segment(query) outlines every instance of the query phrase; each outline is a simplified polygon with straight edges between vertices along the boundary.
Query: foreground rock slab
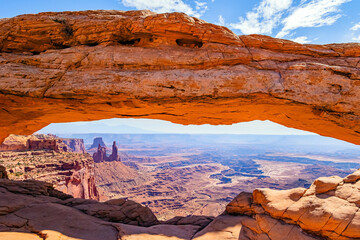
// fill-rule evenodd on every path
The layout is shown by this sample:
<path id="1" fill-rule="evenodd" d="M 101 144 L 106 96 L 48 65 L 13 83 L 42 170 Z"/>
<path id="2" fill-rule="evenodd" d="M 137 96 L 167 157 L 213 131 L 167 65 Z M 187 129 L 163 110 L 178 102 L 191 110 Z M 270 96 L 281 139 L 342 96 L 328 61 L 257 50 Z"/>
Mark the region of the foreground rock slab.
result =
<path id="1" fill-rule="evenodd" d="M 204 216 L 177 217 L 164 223 L 159 222 L 149 209 L 129 200 L 117 199 L 101 203 L 94 200 L 82 199 L 77 199 L 53 189 L 51 184 L 35 181 L 14 181 L 0 178 L 0 240 L 21 239 L 56 239 L 123 240 L 167 240 L 212 240 L 216 239 L 227 240 L 259 239 L 270 240 L 290 239 L 298 240 L 333 239 L 347 240 L 360 238 L 360 195 L 360 177 L 359 170 L 341 180 L 337 177 L 319 178 L 308 189 L 300 188 L 285 190 L 257 189 L 252 193 L 241 193 L 226 207 L 226 211 L 215 219 Z M 321 190 L 318 194 L 319 186 Z"/>
<path id="2" fill-rule="evenodd" d="M 309 189 L 300 188 L 288 190 L 257 189 L 252 194 L 248 193 L 240 193 L 226 208 L 226 212 L 230 214 L 250 216 L 253 222 L 252 226 L 243 221 L 243 225 L 248 228 L 249 235 L 265 234 L 271 239 L 281 239 L 276 234 L 280 233 L 284 236 L 291 234 L 293 236 L 305 233 L 329 239 L 356 239 L 360 238 L 360 181 L 359 170 L 343 179 L 337 176 L 331 177 L 322 177 L 314 181 Z"/>

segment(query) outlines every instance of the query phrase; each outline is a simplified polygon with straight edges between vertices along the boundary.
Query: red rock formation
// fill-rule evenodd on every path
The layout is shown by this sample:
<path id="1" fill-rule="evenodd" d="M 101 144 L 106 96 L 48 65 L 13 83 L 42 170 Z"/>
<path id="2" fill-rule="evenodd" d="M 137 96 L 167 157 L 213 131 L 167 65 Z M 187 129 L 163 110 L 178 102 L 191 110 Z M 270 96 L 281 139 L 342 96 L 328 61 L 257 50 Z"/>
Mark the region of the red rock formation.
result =
<path id="1" fill-rule="evenodd" d="M 263 234 L 267 235 L 271 239 L 278 239 L 279 234 L 289 234 L 292 228 L 302 229 L 311 234 L 328 239 L 355 239 L 360 238 L 360 168 L 359 170 L 343 179 L 337 176 L 331 177 L 322 177 L 318 179 L 307 189 L 300 188 L 288 190 L 257 189 L 252 194 L 248 193 L 240 193 L 226 208 L 226 212 L 231 214 L 248 216 L 252 216 L 251 220 L 246 218 L 242 219 L 242 224 L 247 230 L 243 229 L 244 238 L 257 239 Z"/>
<path id="2" fill-rule="evenodd" d="M 86 153 L 84 143 L 82 139 L 60 138 L 54 135 L 50 134 L 44 135 L 45 134 L 25 135 L 26 136 L 10 134 L 0 146 L 0 151 L 24 151 L 47 150 L 52 150 L 58 152 L 69 152 Z"/>
<path id="3" fill-rule="evenodd" d="M 97 151 L 93 155 L 94 162 L 98 163 L 102 162 L 111 161 L 120 161 L 120 157 L 118 153 L 118 148 L 116 145 L 116 141 L 114 141 L 112 147 L 112 152 L 109 157 L 106 154 L 106 147 L 102 147 L 99 143 Z"/>
<path id="4" fill-rule="evenodd" d="M 4 141 L 2 145 L 3 149 L 11 149 L 11 151 L 2 152 L 0 158 L 5 166 L 8 168 L 10 179 L 31 179 L 45 181 L 52 183 L 57 189 L 78 198 L 93 199 L 100 200 L 100 195 L 97 190 L 95 182 L 94 162 L 90 155 L 84 152 L 84 145 L 82 140 L 78 139 L 67 139 L 59 138 L 53 135 L 36 135 L 26 136 L 12 135 Z M 65 143 L 71 144 L 67 146 Z"/>
<path id="5" fill-rule="evenodd" d="M 97 152 L 96 152 L 93 154 L 93 158 L 95 163 L 103 162 L 107 161 L 106 148 L 107 147 L 102 147 L 99 143 L 98 147 Z"/>
<path id="6" fill-rule="evenodd" d="M 61 138 L 63 142 L 64 143 L 69 147 L 68 151 L 79 153 L 86 153 L 84 142 L 84 140 L 82 139 L 64 138 Z"/>
<path id="7" fill-rule="evenodd" d="M 45 181 L 54 185 L 56 189 L 79 198 L 100 200 L 100 195 L 97 190 L 95 182 L 95 172 L 93 160 L 89 154 L 69 153 L 60 153 L 53 151 L 45 150 L 47 151 L 39 150 L 38 151 L 2 152 L 0 159 L 8 170 L 10 179 L 16 179 L 20 180 L 29 179 Z"/>
<path id="8" fill-rule="evenodd" d="M 62 146 L 59 144 L 63 143 L 62 140 L 58 139 L 47 139 L 35 140 L 31 140 L 29 139 L 27 143 L 28 150 L 32 151 L 37 150 L 52 150 L 58 152 L 62 152 L 62 151 L 66 152 L 68 151 L 68 147 L 66 146 Z"/>
<path id="9" fill-rule="evenodd" d="M 159 223 L 150 209 L 132 201 L 123 199 L 115 199 L 102 203 L 92 200 L 79 199 L 55 190 L 51 184 L 43 182 L 30 180 L 24 181 L 14 181 L 6 179 L 0 179 L 0 192 L 1 196 L 0 201 L 0 239 L 4 240 L 11 239 L 21 239 L 21 235 L 17 238 L 4 237 L 6 232 L 38 233 L 49 230 L 58 231 L 58 236 L 53 238 L 44 234 L 42 239 L 70 239 L 60 235 L 64 234 L 72 239 L 87 239 L 91 240 L 108 239 L 106 240 L 117 239 L 117 234 L 112 233 L 120 231 L 116 224 L 123 223 L 135 226 L 151 226 Z M 23 235 L 24 239 L 32 239 L 30 238 L 24 238 L 28 235 Z"/>
<path id="10" fill-rule="evenodd" d="M 108 161 L 120 161 L 120 157 L 118 153 L 118 148 L 116 144 L 116 141 L 113 141 L 112 150 L 112 152 L 108 159 Z"/>
<path id="11" fill-rule="evenodd" d="M 257 35 L 237 36 L 226 28 L 214 25 L 181 13 L 156 14 L 148 11 L 86 11 L 84 12 L 44 13 L 32 15 L 24 15 L 0 21 L 0 100 L 2 104 L 0 111 L 0 142 L 10 133 L 29 134 L 53 122 L 66 122 L 121 117 L 137 117 L 162 119 L 185 124 L 228 124 L 246 121 L 267 119 L 287 126 L 314 132 L 360 144 L 360 125 L 359 44 L 302 45 L 289 41 Z"/>

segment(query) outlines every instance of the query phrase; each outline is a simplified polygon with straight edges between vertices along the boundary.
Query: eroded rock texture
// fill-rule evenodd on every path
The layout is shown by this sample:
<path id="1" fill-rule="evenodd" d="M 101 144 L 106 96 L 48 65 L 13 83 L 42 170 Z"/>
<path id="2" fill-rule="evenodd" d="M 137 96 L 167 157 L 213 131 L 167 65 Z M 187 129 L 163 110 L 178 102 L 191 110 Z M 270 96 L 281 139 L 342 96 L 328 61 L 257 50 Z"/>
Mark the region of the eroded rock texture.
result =
<path id="1" fill-rule="evenodd" d="M 147 11 L 87 11 L 82 12 L 43 13 L 0 20 L 0 100 L 2 104 L 0 110 L 0 142 L 10 133 L 29 134 L 51 123 L 119 117 L 137 117 L 163 119 L 185 124 L 226 124 L 254 120 L 271 120 L 286 126 L 306 130 L 360 144 L 360 75 L 360 44 L 302 45 L 289 41 L 257 35 L 237 36 L 227 29 L 180 13 L 157 14 Z"/>
<path id="2" fill-rule="evenodd" d="M 10 135 L 0 146 L 0 163 L 4 165 L 9 173 L 9 179 L 20 180 L 28 179 L 44 181 L 53 184 L 56 189 L 78 198 L 93 199 L 98 200 L 102 197 L 97 190 L 95 180 L 95 170 L 94 161 L 90 154 L 83 152 L 85 151 L 82 139 L 67 139 L 59 138 L 54 135 L 30 135 L 26 136 L 18 135 Z"/>
<path id="3" fill-rule="evenodd" d="M 150 239 L 212 240 L 216 239 L 241 240 L 249 239 L 254 240 L 262 239 L 267 240 L 292 239 L 297 240 L 332 239 L 360 239 L 360 222 L 359 218 L 360 194 L 360 170 L 342 179 L 338 177 L 319 178 L 307 189 L 300 188 L 288 190 L 257 189 L 252 193 L 240 193 L 227 207 L 225 213 L 213 219 L 205 216 L 178 217 L 166 222 L 160 223 L 150 209 L 130 200 L 120 199 L 115 199 L 104 202 L 100 202 L 93 200 L 79 199 L 55 190 L 51 184 L 43 182 L 29 180 L 25 181 L 15 181 L 7 179 L 0 179 L 0 239 L 8 240 L 13 239 L 29 239 L 39 237 L 43 239 L 92 239 L 96 240 L 103 239 L 135 240 Z"/>
<path id="4" fill-rule="evenodd" d="M 0 239 L 62 239 L 66 240 L 75 239 L 87 239 L 91 240 L 108 239 L 118 239 L 119 230 L 132 226 L 151 226 L 159 223 L 150 209 L 132 201 L 121 199 L 117 199 L 102 203 L 92 200 L 79 199 L 55 190 L 52 185 L 44 182 L 34 181 L 16 181 L 5 179 L 0 179 Z M 118 226 L 120 223 L 127 223 L 122 227 Z"/>
<path id="5" fill-rule="evenodd" d="M 247 217 L 242 220 L 243 228 L 243 234 L 251 239 L 283 239 L 281 236 L 289 236 L 285 239 L 308 239 L 303 237 L 289 238 L 294 235 L 294 230 L 298 232 L 296 236 L 304 230 L 308 233 L 322 237 L 326 239 L 360 239 L 360 170 L 357 171 L 343 179 L 339 177 L 323 177 L 316 179 L 309 189 L 301 188 L 286 190 L 257 189 L 252 194 L 243 192 L 236 197 L 226 208 L 226 213 L 237 215 L 251 216 L 251 218 Z M 269 238 L 259 238 L 266 235 Z"/>

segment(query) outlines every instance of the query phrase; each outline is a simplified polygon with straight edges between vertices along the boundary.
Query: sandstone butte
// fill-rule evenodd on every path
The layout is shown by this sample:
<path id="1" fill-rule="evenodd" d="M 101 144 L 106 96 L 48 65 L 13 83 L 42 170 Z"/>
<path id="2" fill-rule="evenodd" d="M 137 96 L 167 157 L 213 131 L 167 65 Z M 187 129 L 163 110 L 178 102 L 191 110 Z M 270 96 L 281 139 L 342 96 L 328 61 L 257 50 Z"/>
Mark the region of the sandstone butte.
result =
<path id="1" fill-rule="evenodd" d="M 259 35 L 237 36 L 226 28 L 214 25 L 181 13 L 156 14 L 149 11 L 87 11 L 82 12 L 43 13 L 0 20 L 0 143 L 11 133 L 24 135 L 32 133 L 50 123 L 131 117 L 161 119 L 184 124 L 228 124 L 253 120 L 269 120 L 288 126 L 360 144 L 360 44 L 301 45 L 293 42 Z M 258 189 L 252 193 L 242 193 L 230 203 L 225 212 L 205 227 L 207 219 L 203 217 L 184 218 L 167 224 L 159 224 L 150 211 L 132 202 L 126 204 L 122 199 L 99 204 L 95 201 L 74 199 L 55 190 L 49 185 L 34 181 L 17 182 L 6 179 L 5 169 L 0 169 L 3 178 L 0 182 L 0 231 L 3 239 L 145 239 L 326 239 L 360 239 L 359 203 L 359 171 L 343 179 L 337 177 L 317 179 L 310 188 L 281 191 Z"/>
<path id="2" fill-rule="evenodd" d="M 149 11 L 85 11 L 79 12 L 44 13 L 18 16 L 10 19 L 0 19 L 0 142 L 11 133 L 25 135 L 30 134 L 51 123 L 93 120 L 120 117 L 163 119 L 182 124 L 229 124 L 253 120 L 269 120 L 286 126 L 309 131 L 359 144 L 360 140 L 360 45 L 356 43 L 320 45 L 303 45 L 293 42 L 259 35 L 237 36 L 229 30 L 180 13 L 155 14 Z"/>

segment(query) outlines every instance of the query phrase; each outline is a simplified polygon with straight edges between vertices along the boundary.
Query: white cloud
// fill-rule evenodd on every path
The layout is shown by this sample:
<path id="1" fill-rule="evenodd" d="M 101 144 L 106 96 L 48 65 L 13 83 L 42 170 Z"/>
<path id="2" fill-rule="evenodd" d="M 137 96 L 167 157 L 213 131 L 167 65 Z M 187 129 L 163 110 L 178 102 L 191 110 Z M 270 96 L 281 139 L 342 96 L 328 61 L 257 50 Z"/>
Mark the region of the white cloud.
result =
<path id="1" fill-rule="evenodd" d="M 231 28 L 240 30 L 244 34 L 252 34 L 256 33 L 261 34 L 271 34 L 273 30 L 278 24 L 281 18 L 284 13 L 292 4 L 292 0 L 262 0 L 261 3 L 250 12 L 247 11 L 246 18 L 240 17 L 238 23 L 234 23 L 230 24 Z"/>
<path id="2" fill-rule="evenodd" d="M 121 3 L 125 6 L 129 7 L 133 7 L 140 10 L 147 9 L 151 10 L 152 11 L 160 13 L 169 12 L 183 12 L 187 14 L 192 16 L 199 17 L 203 14 L 204 14 L 207 9 L 207 7 L 206 2 L 195 2 L 196 6 L 194 10 L 190 5 L 189 5 L 185 3 L 181 0 L 121 0 Z"/>
<path id="3" fill-rule="evenodd" d="M 360 42 L 360 35 L 358 37 L 354 37 L 351 39 L 357 42 Z"/>
<path id="4" fill-rule="evenodd" d="M 203 2 L 195 1 L 196 6 L 196 10 L 198 15 L 197 17 L 199 17 L 204 14 L 207 10 L 208 9 L 207 4 L 207 2 Z"/>
<path id="5" fill-rule="evenodd" d="M 293 30 L 302 27 L 319 27 L 327 25 L 331 25 L 337 21 L 342 15 L 339 12 L 339 7 L 343 4 L 352 0 L 313 0 L 309 2 L 305 2 L 297 7 L 295 7 L 291 13 L 282 22 L 284 26 L 280 32 L 275 36 L 281 38 L 289 34 Z"/>
<path id="6" fill-rule="evenodd" d="M 360 22 L 356 24 L 349 30 L 355 31 L 360 29 Z"/>
<path id="7" fill-rule="evenodd" d="M 218 20 L 219 21 L 215 24 L 222 26 L 226 25 L 225 24 L 225 20 L 222 15 L 219 15 Z"/>
<path id="8" fill-rule="evenodd" d="M 301 36 L 293 39 L 289 39 L 292 41 L 303 44 L 306 44 L 312 42 L 308 39 L 309 38 L 305 36 Z"/>

